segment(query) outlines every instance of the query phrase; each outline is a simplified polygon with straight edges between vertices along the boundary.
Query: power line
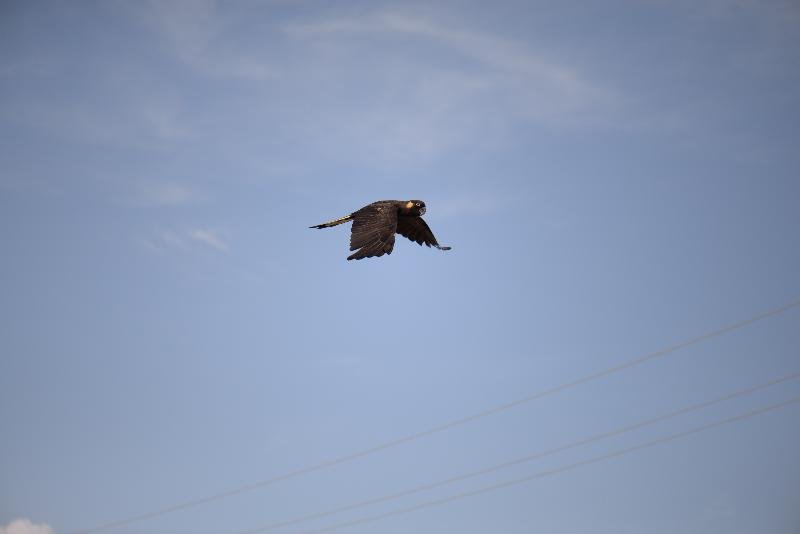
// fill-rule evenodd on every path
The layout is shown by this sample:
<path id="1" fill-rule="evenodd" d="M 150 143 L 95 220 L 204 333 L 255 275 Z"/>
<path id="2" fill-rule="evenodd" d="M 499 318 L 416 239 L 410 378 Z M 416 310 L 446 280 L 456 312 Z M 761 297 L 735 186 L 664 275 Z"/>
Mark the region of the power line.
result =
<path id="1" fill-rule="evenodd" d="M 471 472 L 374 498 L 369 499 L 328 510 L 305 515 L 241 532 L 240 534 L 255 534 L 293 525 L 368 506 L 393 500 L 458 482 L 538 459 L 581 446 L 604 439 L 616 436 L 682 415 L 696 411 L 739 397 L 793 380 L 800 378 L 800 373 L 793 373 L 765 383 L 739 390 L 715 399 L 695 404 L 655 417 L 609 431 L 601 433 L 564 445 L 539 452 Z"/>
<path id="2" fill-rule="evenodd" d="M 689 436 L 707 430 L 783 408 L 800 401 L 800 395 L 783 402 L 766 406 L 756 410 L 713 422 L 684 431 L 600 456 L 594 457 L 554 469 L 538 472 L 531 475 L 476 489 L 463 492 L 439 499 L 423 502 L 413 506 L 394 510 L 381 514 L 362 518 L 329 526 L 321 529 L 306 532 L 302 534 L 319 534 L 376 521 L 413 512 L 419 510 L 446 504 L 458 500 L 521 484 L 537 479 L 558 474 L 588 465 L 625 455 L 630 453 Z"/>
<path id="3" fill-rule="evenodd" d="M 244 485 L 233 489 L 133 516 L 77 531 L 73 534 L 88 534 L 150 519 L 181 510 L 198 506 L 258 489 L 283 481 L 345 463 L 391 448 L 454 428 L 477 420 L 504 412 L 521 405 L 627 369 L 698 343 L 750 325 L 800 306 L 800 299 L 738 322 L 720 328 L 606 369 L 528 396 L 512 401 L 415 433 L 411 434 L 353 453 L 302 468 L 271 478 Z"/>

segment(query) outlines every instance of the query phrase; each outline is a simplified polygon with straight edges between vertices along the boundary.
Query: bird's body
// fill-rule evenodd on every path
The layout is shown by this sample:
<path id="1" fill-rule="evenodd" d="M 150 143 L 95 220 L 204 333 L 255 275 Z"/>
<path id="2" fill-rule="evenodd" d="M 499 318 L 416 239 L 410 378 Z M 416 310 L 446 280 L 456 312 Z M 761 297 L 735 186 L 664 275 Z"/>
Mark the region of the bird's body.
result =
<path id="1" fill-rule="evenodd" d="M 392 252 L 395 241 L 395 234 L 398 233 L 421 245 L 433 246 L 441 250 L 450 250 L 450 247 L 440 246 L 429 227 L 421 217 L 426 211 L 425 203 L 418 200 L 403 201 L 385 200 L 372 203 L 344 217 L 314 226 L 310 228 L 326 228 L 352 221 L 353 225 L 351 230 L 350 251 L 357 251 L 348 257 L 348 260 L 382 256 Z"/>

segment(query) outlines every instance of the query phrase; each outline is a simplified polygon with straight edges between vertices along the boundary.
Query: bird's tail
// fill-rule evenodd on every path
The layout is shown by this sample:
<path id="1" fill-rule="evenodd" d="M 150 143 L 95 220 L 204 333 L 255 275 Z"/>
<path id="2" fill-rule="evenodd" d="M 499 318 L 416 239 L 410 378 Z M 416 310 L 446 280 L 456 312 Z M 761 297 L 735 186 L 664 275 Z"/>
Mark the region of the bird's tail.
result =
<path id="1" fill-rule="evenodd" d="M 327 222 L 317 225 L 308 228 L 315 228 L 319 229 L 331 227 L 347 222 L 352 220 L 352 215 L 348 215 L 343 217 Z"/>

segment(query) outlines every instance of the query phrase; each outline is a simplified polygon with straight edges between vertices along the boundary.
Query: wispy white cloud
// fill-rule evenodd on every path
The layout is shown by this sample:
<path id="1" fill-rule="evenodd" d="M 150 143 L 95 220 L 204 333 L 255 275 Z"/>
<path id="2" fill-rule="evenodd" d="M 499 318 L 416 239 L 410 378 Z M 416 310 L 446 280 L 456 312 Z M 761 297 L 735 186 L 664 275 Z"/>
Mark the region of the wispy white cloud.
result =
<path id="1" fill-rule="evenodd" d="M 141 114 L 143 121 L 155 137 L 161 140 L 177 140 L 185 138 L 189 135 L 189 130 L 179 115 L 180 111 L 175 105 L 167 106 L 150 101 L 143 104 Z"/>
<path id="2" fill-rule="evenodd" d="M 203 243 L 223 252 L 227 252 L 229 249 L 228 245 L 217 232 L 205 229 L 194 229 L 189 232 L 189 237 L 196 242 Z"/>
<path id="3" fill-rule="evenodd" d="M 358 147 L 361 158 L 393 161 L 417 161 L 437 156 L 455 147 L 483 148 L 508 141 L 516 126 L 527 124 L 561 128 L 608 126 L 620 124 L 618 113 L 624 99 L 618 93 L 592 80 L 579 69 L 533 49 L 527 44 L 457 22 L 457 17 L 392 9 L 379 10 L 345 17 L 338 15 L 284 26 L 292 48 L 302 51 L 305 69 L 302 75 L 316 90 L 301 89 L 300 94 L 308 97 L 315 121 L 304 139 L 335 148 L 338 153 L 348 153 L 348 147 Z M 315 108 L 312 98 L 321 94 L 322 104 Z M 335 138 L 328 134 L 337 131 Z"/>
<path id="4" fill-rule="evenodd" d="M 169 59 L 146 65 L 104 56 L 90 83 L 77 94 L 65 93 L 55 101 L 24 101 L 8 108 L 13 118 L 47 132 L 98 145 L 108 144 L 159 151 L 176 147 L 187 147 L 175 157 L 197 157 L 197 147 L 215 152 L 241 166 L 278 166 L 313 161 L 305 157 L 311 152 L 320 159 L 340 158 L 383 164 L 426 162 L 455 149 L 500 146 L 513 139 L 516 126 L 533 124 L 548 127 L 581 127 L 602 122 L 618 124 L 619 95 L 591 79 L 580 69 L 519 41 L 479 28 L 446 7 L 417 11 L 410 8 L 379 8 L 343 16 L 341 9 L 252 21 L 252 10 L 208 0 L 116 4 L 114 10 L 137 22 L 155 46 L 196 73 L 225 83 L 234 97 L 212 98 L 202 83 L 187 90 L 186 80 L 174 74 Z M 303 157 L 293 151 L 302 145 Z M 171 200 L 181 202 L 179 192 Z"/>
<path id="5" fill-rule="evenodd" d="M 233 40 L 225 39 L 226 19 L 215 0 L 181 0 L 166 2 L 154 0 L 147 3 L 143 15 L 144 19 L 165 41 L 177 59 L 207 76 L 262 80 L 274 77 L 274 68 L 257 56 L 230 48 Z"/>
<path id="6" fill-rule="evenodd" d="M 0 107 L 0 116 L 12 124 L 20 124 L 73 141 L 79 141 L 92 145 L 116 146 L 128 148 L 159 148 L 170 142 L 187 139 L 190 132 L 183 119 L 180 100 L 159 88 L 134 88 L 123 85 L 113 79 L 115 74 L 109 70 L 98 74 L 97 84 L 113 96 L 95 101 L 72 95 L 63 95 L 63 101 L 59 98 L 50 100 L 22 97 L 13 106 Z M 51 79 L 48 83 L 57 83 Z"/>
<path id="7" fill-rule="evenodd" d="M 250 102 L 251 116 L 263 115 L 266 123 L 281 123 L 282 133 L 326 155 L 392 163 L 430 159 L 454 147 L 491 145 L 504 142 L 504 134 L 516 124 L 533 121 L 553 126 L 584 124 L 601 116 L 604 110 L 616 104 L 614 93 L 590 81 L 576 69 L 536 52 L 525 44 L 455 22 L 452 13 L 411 12 L 400 9 L 375 9 L 364 14 L 315 16 L 304 21 L 262 27 L 264 38 L 257 47 L 242 48 L 235 29 L 243 27 L 243 14 L 211 1 L 150 2 L 142 17 L 166 44 L 170 53 L 202 75 L 279 82 L 286 92 Z M 408 52 L 417 47 L 430 53 Z M 161 128 L 167 136 L 174 128 Z"/>
<path id="8" fill-rule="evenodd" d="M 186 248 L 186 235 L 172 230 L 160 230 L 155 237 L 155 238 L 146 240 L 146 242 L 153 250 L 163 250 L 165 247 L 182 249 Z"/>
<path id="9" fill-rule="evenodd" d="M 456 89 L 464 81 L 463 77 L 451 77 L 454 71 L 470 75 L 472 89 L 497 91 L 508 90 L 514 94 L 513 105 L 521 105 L 521 112 L 544 119 L 560 120 L 567 113 L 594 108 L 599 104 L 612 104 L 616 96 L 611 90 L 591 81 L 576 68 L 542 55 L 525 44 L 490 33 L 442 22 L 434 17 L 393 10 L 385 10 L 349 18 L 334 18 L 286 27 L 289 34 L 309 38 L 334 38 L 357 34 L 368 35 L 377 40 L 388 34 L 402 35 L 409 39 L 427 39 L 431 45 L 442 47 L 475 62 L 480 67 L 456 69 L 433 65 L 439 71 L 451 75 L 447 88 Z M 421 62 L 430 61 L 423 58 L 416 58 Z"/>
<path id="10" fill-rule="evenodd" d="M 20 518 L 11 521 L 11 522 L 4 526 L 0 526 L 0 534 L 54 534 L 54 530 L 50 525 L 43 523 L 34 523 L 26 518 Z"/>
<path id="11" fill-rule="evenodd" d="M 162 229 L 152 233 L 151 235 L 140 239 L 140 243 L 146 248 L 154 252 L 162 253 L 170 251 L 187 251 L 191 250 L 193 244 L 209 247 L 220 252 L 228 252 L 230 248 L 220 231 L 200 228 L 185 230 Z"/>

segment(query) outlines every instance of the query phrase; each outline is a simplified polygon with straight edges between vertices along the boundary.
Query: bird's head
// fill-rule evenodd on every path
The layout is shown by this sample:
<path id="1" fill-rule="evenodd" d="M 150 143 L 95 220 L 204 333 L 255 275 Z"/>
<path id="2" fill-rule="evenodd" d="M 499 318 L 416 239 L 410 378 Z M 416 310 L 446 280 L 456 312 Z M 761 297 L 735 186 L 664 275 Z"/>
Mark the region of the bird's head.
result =
<path id="1" fill-rule="evenodd" d="M 420 216 L 424 214 L 426 210 L 426 207 L 424 202 L 420 200 L 409 200 L 404 207 L 404 211 L 409 215 L 415 215 Z"/>

